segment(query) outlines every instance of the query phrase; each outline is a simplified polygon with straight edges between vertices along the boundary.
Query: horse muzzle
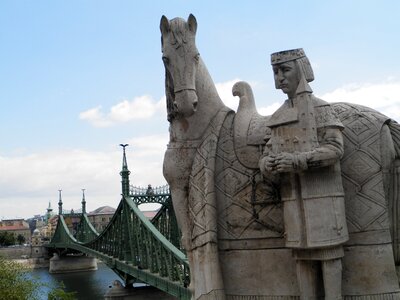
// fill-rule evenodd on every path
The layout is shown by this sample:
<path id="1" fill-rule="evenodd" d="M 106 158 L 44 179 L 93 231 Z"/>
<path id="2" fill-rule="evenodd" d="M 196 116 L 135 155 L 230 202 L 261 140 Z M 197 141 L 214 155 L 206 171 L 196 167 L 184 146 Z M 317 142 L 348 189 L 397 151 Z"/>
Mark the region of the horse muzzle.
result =
<path id="1" fill-rule="evenodd" d="M 174 106 L 179 115 L 183 116 L 184 117 L 189 117 L 195 113 L 197 109 L 198 99 L 197 95 L 196 90 L 192 89 L 186 89 L 175 92 L 175 97 Z"/>

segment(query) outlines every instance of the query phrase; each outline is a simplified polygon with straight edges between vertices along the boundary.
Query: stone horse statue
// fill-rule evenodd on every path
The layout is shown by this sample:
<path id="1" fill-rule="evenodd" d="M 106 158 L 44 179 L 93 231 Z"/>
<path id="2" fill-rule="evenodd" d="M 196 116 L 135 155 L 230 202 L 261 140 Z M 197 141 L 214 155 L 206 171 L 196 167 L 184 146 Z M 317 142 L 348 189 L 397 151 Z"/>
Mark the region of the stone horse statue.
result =
<path id="1" fill-rule="evenodd" d="M 189 189 L 189 179 L 195 156 L 203 140 L 203 136 L 216 115 L 226 115 L 230 111 L 225 106 L 219 96 L 205 65 L 201 59 L 195 43 L 195 38 L 197 23 L 193 15 L 190 15 L 187 23 L 181 19 L 175 19 L 170 22 L 165 16 L 162 17 L 160 27 L 162 34 L 162 44 L 163 60 L 166 72 L 166 89 L 168 120 L 170 121 L 170 139 L 164 159 L 163 172 L 170 188 L 178 224 L 182 233 L 182 245 L 186 251 L 189 261 L 191 272 L 191 287 L 195 293 L 199 289 L 192 287 L 195 282 L 205 282 L 206 286 L 211 285 L 215 291 L 214 283 L 222 283 L 221 273 L 219 269 L 216 230 L 216 216 L 207 215 L 209 228 L 213 228 L 213 232 L 207 232 L 207 237 L 201 237 L 213 239 L 213 243 L 205 243 L 201 251 L 212 253 L 213 257 L 209 257 L 211 263 L 206 262 L 211 274 L 215 274 L 218 278 L 212 276 L 200 278 L 205 272 L 196 270 L 198 258 L 201 254 L 192 246 L 193 233 L 191 229 L 193 221 L 190 217 L 194 210 L 202 209 L 188 205 Z M 197 266 L 201 268 L 205 266 Z"/>
<path id="2" fill-rule="evenodd" d="M 258 162 L 269 132 L 266 124 L 269 117 L 258 115 L 250 86 L 243 81 L 234 85 L 232 92 L 240 98 L 237 114 L 226 107 L 221 100 L 196 46 L 195 40 L 197 25 L 195 17 L 191 14 L 187 21 L 180 18 L 169 20 L 163 15 L 160 25 L 162 36 L 162 50 L 165 69 L 168 120 L 170 124 L 170 139 L 164 160 L 164 175 L 170 186 L 178 224 L 182 232 L 182 245 L 187 253 L 191 271 L 190 287 L 194 299 L 286 300 L 299 298 L 299 289 L 297 285 L 295 263 L 290 249 L 285 248 L 283 235 L 282 206 L 276 187 L 264 180 L 258 168 Z M 400 263 L 399 239 L 400 229 L 398 220 L 400 205 L 400 127 L 396 122 L 367 107 L 343 103 L 334 103 L 333 108 L 345 127 L 343 131 L 345 150 L 341 165 L 346 205 L 346 216 L 350 237 L 344 248 L 342 290 L 345 299 L 363 300 L 400 299 L 400 290 L 395 266 Z"/>

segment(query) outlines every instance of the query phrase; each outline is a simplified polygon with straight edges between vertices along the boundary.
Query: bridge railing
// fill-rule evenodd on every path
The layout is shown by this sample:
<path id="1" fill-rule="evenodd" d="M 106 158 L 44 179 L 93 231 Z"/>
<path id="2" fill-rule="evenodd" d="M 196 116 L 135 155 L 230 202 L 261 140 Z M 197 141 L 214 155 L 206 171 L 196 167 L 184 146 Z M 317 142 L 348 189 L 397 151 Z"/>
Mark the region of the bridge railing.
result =
<path id="1" fill-rule="evenodd" d="M 160 195 L 169 195 L 170 193 L 169 185 L 164 185 L 162 186 L 152 187 L 150 184 L 147 188 L 135 186 L 130 186 L 130 194 L 131 196 L 140 195 L 153 195 L 151 194 Z"/>
<path id="2" fill-rule="evenodd" d="M 181 233 L 178 227 L 176 218 L 175 213 L 173 208 L 169 185 L 159 186 L 154 188 L 149 184 L 147 188 L 132 186 L 130 186 L 130 197 L 132 197 L 134 203 L 137 205 L 148 203 L 155 203 L 162 204 L 156 215 L 152 218 L 151 222 L 163 236 L 167 238 L 173 245 L 182 250 L 181 243 Z"/>
<path id="3" fill-rule="evenodd" d="M 129 196 L 133 198 L 134 202 L 138 205 L 148 203 L 157 203 L 163 205 L 164 205 L 167 200 L 171 197 L 170 192 L 169 186 L 167 185 L 156 187 L 153 188 L 150 184 L 147 188 L 132 186 L 130 186 L 129 195 Z"/>

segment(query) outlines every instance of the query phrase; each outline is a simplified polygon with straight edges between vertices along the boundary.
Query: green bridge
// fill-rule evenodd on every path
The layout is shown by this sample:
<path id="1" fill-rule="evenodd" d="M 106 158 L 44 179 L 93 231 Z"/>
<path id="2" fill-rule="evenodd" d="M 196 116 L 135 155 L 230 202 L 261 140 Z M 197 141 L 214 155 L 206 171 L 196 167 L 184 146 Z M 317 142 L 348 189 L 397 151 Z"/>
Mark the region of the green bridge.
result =
<path id="1" fill-rule="evenodd" d="M 141 188 L 131 187 L 129 181 L 129 175 L 124 144 L 123 149 L 123 161 L 121 174 L 122 180 L 122 198 L 113 217 L 107 226 L 102 232 L 98 233 L 90 222 L 86 213 L 86 201 L 82 199 L 82 212 L 79 216 L 80 220 L 74 233 L 69 230 L 62 212 L 62 202 L 60 196 L 58 223 L 54 234 L 47 247 L 50 253 L 55 251 L 61 256 L 70 253 L 82 253 L 99 259 L 115 272 L 124 282 L 126 287 L 138 282 L 145 283 L 180 299 L 191 299 L 191 293 L 187 287 L 190 281 L 189 274 L 189 265 L 187 259 L 180 246 L 180 233 L 178 229 L 175 215 L 173 210 L 171 197 L 168 186 L 157 188 Z M 162 205 L 155 217 L 150 221 L 144 215 L 137 206 L 145 203 L 158 203 Z"/>

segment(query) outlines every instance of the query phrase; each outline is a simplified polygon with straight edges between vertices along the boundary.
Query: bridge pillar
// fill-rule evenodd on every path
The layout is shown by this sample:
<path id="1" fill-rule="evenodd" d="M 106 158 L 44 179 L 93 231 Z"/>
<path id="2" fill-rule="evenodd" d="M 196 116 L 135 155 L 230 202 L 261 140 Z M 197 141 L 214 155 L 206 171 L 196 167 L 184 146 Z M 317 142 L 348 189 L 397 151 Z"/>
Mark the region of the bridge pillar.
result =
<path id="1" fill-rule="evenodd" d="M 149 286 L 131 287 L 133 286 L 125 287 L 119 280 L 115 280 L 112 286 L 108 292 L 104 296 L 104 300 L 177 300 L 177 298 L 170 295 L 153 287 Z"/>
<path id="2" fill-rule="evenodd" d="M 59 257 L 55 252 L 54 255 L 50 260 L 49 269 L 49 273 L 62 273 L 75 272 L 88 271 L 97 270 L 97 262 L 96 258 L 84 256 L 69 256 Z"/>

